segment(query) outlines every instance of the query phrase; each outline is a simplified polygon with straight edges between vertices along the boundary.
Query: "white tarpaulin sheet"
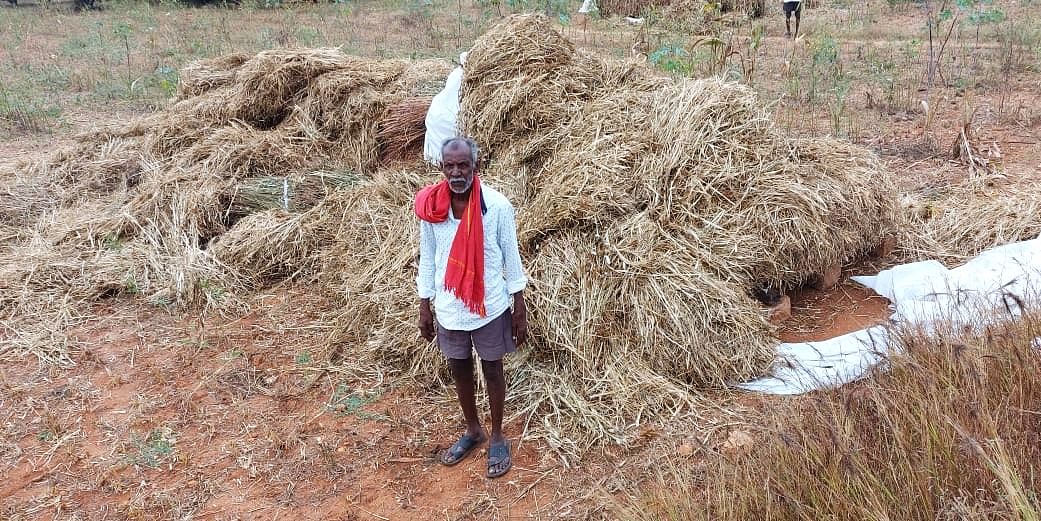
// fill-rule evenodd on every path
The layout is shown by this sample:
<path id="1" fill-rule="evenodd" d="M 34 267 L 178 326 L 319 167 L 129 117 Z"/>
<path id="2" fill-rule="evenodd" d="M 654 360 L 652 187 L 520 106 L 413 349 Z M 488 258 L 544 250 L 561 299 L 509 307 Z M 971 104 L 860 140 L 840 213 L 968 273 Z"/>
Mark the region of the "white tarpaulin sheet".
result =
<path id="1" fill-rule="evenodd" d="M 897 266 L 873 276 L 852 277 L 891 301 L 891 322 L 921 327 L 930 332 L 939 323 L 968 327 L 978 326 L 993 316 L 1019 316 L 1023 303 L 1038 303 L 1041 299 L 1041 238 L 992 248 L 961 266 L 950 270 L 937 261 L 924 261 Z M 876 326 L 823 341 L 781 344 L 778 348 L 778 359 L 771 375 L 736 386 L 743 389 L 773 394 L 800 394 L 817 389 L 837 387 L 860 378 L 872 367 L 884 360 L 884 354 L 891 348 L 886 327 Z"/>

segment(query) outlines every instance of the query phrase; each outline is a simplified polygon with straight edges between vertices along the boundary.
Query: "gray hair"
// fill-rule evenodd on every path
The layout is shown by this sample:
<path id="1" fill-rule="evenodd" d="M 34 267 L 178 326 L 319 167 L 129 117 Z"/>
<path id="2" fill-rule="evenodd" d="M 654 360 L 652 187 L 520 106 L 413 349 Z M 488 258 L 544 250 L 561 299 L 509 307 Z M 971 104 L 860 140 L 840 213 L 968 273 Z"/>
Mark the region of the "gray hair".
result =
<path id="1" fill-rule="evenodd" d="M 450 146 L 456 143 L 461 143 L 466 145 L 470 152 L 472 166 L 476 167 L 477 165 L 480 151 L 477 143 L 473 139 L 457 136 L 445 140 L 442 144 L 441 148 L 442 158 L 446 149 Z"/>

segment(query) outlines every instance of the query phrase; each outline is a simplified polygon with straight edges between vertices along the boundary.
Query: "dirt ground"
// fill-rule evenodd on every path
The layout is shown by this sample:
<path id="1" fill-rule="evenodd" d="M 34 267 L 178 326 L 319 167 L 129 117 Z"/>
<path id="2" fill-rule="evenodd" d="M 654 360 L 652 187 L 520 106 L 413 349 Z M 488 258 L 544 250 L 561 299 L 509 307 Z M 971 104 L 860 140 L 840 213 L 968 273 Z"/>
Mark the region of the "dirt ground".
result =
<path id="1" fill-rule="evenodd" d="M 326 334 L 320 312 L 329 305 L 302 288 L 289 287 L 252 297 L 248 311 L 237 314 L 180 315 L 125 296 L 102 301 L 92 308 L 91 319 L 73 331 L 70 367 L 43 366 L 32 360 L 0 366 L 0 519 L 190 519 L 213 520 L 250 519 L 394 520 L 405 519 L 583 519 L 605 514 L 612 496 L 651 473 L 662 457 L 678 453 L 695 461 L 717 450 L 734 450 L 736 435 L 764 408 L 785 399 L 739 394 L 718 397 L 719 409 L 703 414 L 700 421 L 679 419 L 667 425 L 648 424 L 632 447 L 610 447 L 579 462 L 563 461 L 537 441 L 523 439 L 524 418 L 513 419 L 506 429 L 515 446 L 513 471 L 499 481 L 484 478 L 485 456 L 479 452 L 452 469 L 439 466 L 436 455 L 456 437 L 461 426 L 449 389 L 384 388 L 316 363 L 308 354 Z M 878 151 L 905 189 L 921 190 L 966 178 L 968 169 L 945 152 L 955 137 L 967 93 L 947 88 L 938 98 L 933 128 L 944 130 L 923 135 L 920 114 L 882 113 L 853 139 Z M 1002 93 L 974 93 L 976 137 L 1003 167 L 991 183 L 1032 183 L 1041 173 L 1041 75 L 1017 77 Z M 886 259 L 848 269 L 839 285 L 827 291 L 804 289 L 791 294 L 793 315 L 777 332 L 782 341 L 820 340 L 883 322 L 888 314 L 888 301 L 848 280 L 849 273 L 871 271 Z M 108 112 L 67 110 L 67 129 L 55 134 L 21 134 L 0 140 L 0 156 L 9 161 L 39 157 L 97 122 L 121 120 L 137 113 L 129 108 L 112 107 Z M 786 41 L 776 29 L 780 16 L 770 16 L 767 61 L 783 61 Z M 898 27 L 920 23 L 900 15 L 886 21 Z"/>
<path id="2" fill-rule="evenodd" d="M 184 317 L 122 297 L 96 305 L 92 319 L 74 332 L 77 348 L 73 367 L 0 366 L 4 443 L 0 445 L 3 513 L 6 519 L 65 519 L 73 512 L 95 519 L 448 519 L 584 518 L 599 509 L 588 495 L 630 474 L 616 469 L 630 459 L 671 450 L 689 443 L 684 436 L 647 425 L 647 446 L 607 452 L 580 466 L 566 468 L 538 442 L 523 441 L 523 419 L 512 420 L 506 430 L 516 447 L 513 471 L 502 480 L 487 480 L 483 453 L 470 457 L 453 469 L 437 464 L 437 454 L 451 442 L 460 425 L 448 395 L 398 390 L 376 396 L 350 387 L 350 380 L 325 368 L 311 367 L 300 355 L 322 335 L 317 317 L 300 311 L 316 307 L 306 294 L 285 291 L 259 298 L 252 311 L 241 316 Z M 827 292 L 809 290 L 794 299 L 794 316 L 780 335 L 785 340 L 825 339 L 884 319 L 885 300 L 845 283 Z M 741 396 L 722 400 L 732 402 L 729 423 L 768 400 Z M 726 433 L 710 433 L 700 426 L 717 444 L 726 442 Z"/>

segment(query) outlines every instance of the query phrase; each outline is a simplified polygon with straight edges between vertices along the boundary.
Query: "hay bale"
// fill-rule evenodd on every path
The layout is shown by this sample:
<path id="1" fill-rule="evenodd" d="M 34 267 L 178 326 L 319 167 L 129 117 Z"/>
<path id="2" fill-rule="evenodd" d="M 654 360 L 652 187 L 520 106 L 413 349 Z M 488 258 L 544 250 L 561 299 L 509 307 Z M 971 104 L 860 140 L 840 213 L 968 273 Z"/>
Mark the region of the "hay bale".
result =
<path id="1" fill-rule="evenodd" d="M 288 113 L 292 99 L 316 78 L 327 72 L 350 66 L 349 59 L 336 48 L 300 50 L 279 49 L 262 51 L 241 66 L 236 74 L 236 87 L 227 100 L 230 116 L 264 130 L 276 126 Z"/>
<path id="2" fill-rule="evenodd" d="M 214 240 L 209 249 L 218 261 L 235 272 L 239 280 L 246 281 L 249 288 L 258 288 L 285 280 L 292 280 L 304 272 L 312 272 L 321 243 L 321 238 L 311 232 L 300 222 L 306 217 L 292 214 L 280 209 L 274 209 L 246 216 Z"/>
<path id="3" fill-rule="evenodd" d="M 277 177 L 273 176 L 251 177 L 238 182 L 233 188 L 228 211 L 232 216 L 247 216 L 254 213 L 277 209 L 281 209 L 288 212 L 301 212 L 312 208 L 334 191 L 344 189 L 356 183 L 361 179 L 360 175 L 349 171 L 333 172 L 316 171 Z"/>
<path id="4" fill-rule="evenodd" d="M 379 127 L 377 135 L 381 147 L 380 158 L 382 163 L 413 160 L 421 160 L 422 156 L 426 129 L 425 124 L 426 115 L 431 105 L 432 97 L 412 98 L 388 106 Z"/>

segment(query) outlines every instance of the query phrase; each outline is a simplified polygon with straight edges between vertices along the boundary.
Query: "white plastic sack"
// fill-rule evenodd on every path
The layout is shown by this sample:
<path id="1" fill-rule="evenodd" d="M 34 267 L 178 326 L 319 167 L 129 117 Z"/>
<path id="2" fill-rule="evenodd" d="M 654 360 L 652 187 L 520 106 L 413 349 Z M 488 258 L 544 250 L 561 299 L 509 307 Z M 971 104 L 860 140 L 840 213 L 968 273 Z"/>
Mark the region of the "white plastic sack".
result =
<path id="1" fill-rule="evenodd" d="M 583 14 L 587 14 L 593 11 L 597 11 L 598 9 L 597 5 L 595 0 L 584 0 L 582 5 L 579 9 L 578 12 Z"/>
<path id="2" fill-rule="evenodd" d="M 463 74 L 463 69 L 461 65 L 455 68 L 447 78 L 445 87 L 433 99 L 425 119 L 426 129 L 424 147 L 424 159 L 438 167 L 441 163 L 441 148 L 444 141 L 458 136 L 458 129 L 457 122 L 460 105 L 460 91 Z M 461 64 L 465 64 L 466 52 L 460 55 L 459 60 Z"/>

